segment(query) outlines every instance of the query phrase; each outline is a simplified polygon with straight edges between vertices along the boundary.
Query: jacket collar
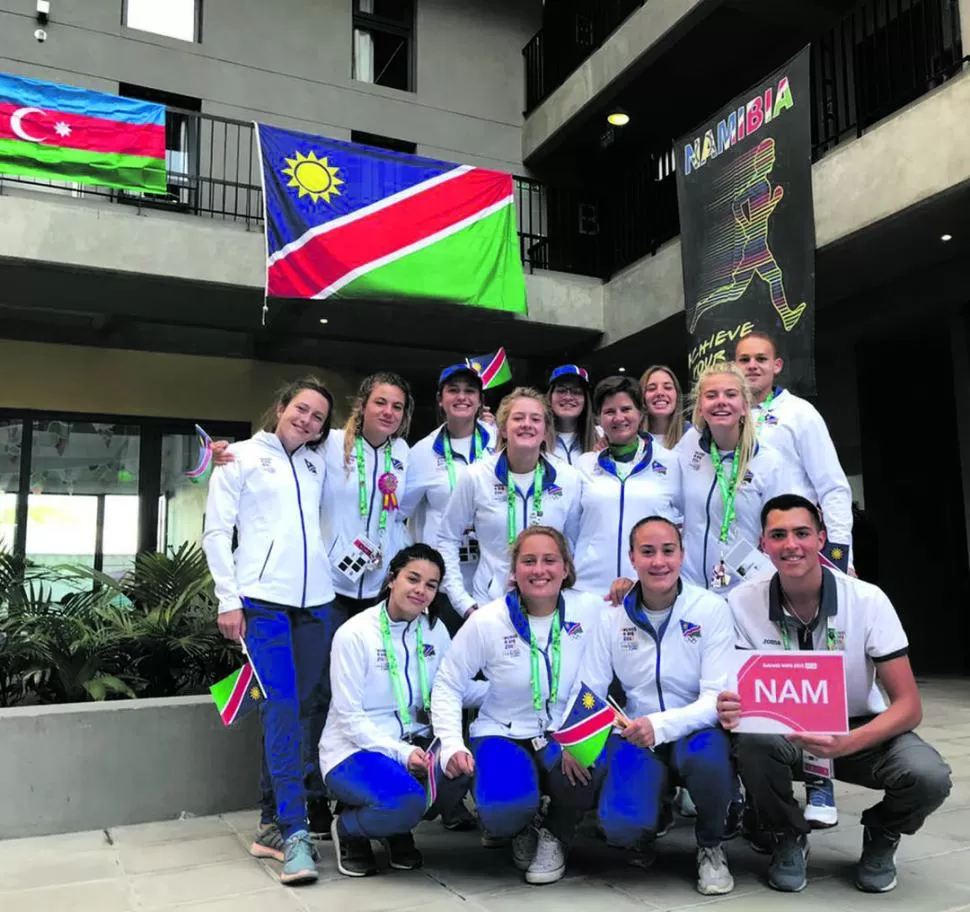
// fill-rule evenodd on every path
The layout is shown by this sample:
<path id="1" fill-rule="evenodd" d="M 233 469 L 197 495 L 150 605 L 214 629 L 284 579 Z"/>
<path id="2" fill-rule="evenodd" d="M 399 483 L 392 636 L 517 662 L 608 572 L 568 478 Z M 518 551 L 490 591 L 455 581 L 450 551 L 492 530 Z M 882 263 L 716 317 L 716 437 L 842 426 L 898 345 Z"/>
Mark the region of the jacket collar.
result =
<path id="1" fill-rule="evenodd" d="M 822 583 L 818 618 L 827 618 L 836 616 L 838 612 L 837 583 L 831 571 L 822 567 Z M 779 625 L 783 624 L 787 615 L 784 608 L 782 598 L 782 590 L 778 573 L 774 573 L 769 585 L 769 618 L 774 624 Z"/>
<path id="2" fill-rule="evenodd" d="M 556 470 L 552 463 L 544 453 L 540 453 L 539 459 L 543 464 L 543 492 L 547 491 L 551 488 L 556 487 Z M 508 475 L 509 475 L 507 452 L 503 449 L 496 460 L 495 473 L 496 477 L 501 483 L 507 487 L 509 483 Z"/>
<path id="3" fill-rule="evenodd" d="M 445 454 L 444 447 L 444 440 L 447 433 L 447 424 L 442 424 L 439 428 L 432 447 L 434 453 L 435 453 L 443 458 Z M 475 430 L 480 436 L 482 444 L 483 457 L 489 448 L 491 440 L 491 435 L 485 424 L 481 422 L 476 422 Z M 475 462 L 475 449 L 472 445 L 470 452 L 469 463 Z"/>
<path id="4" fill-rule="evenodd" d="M 641 606 L 642 602 L 642 588 L 639 580 L 627 594 L 623 601 L 623 608 L 629 619 L 639 628 L 646 631 L 648 626 Z M 683 580 L 678 578 L 677 589 L 677 596 L 672 606 L 674 611 L 683 593 Z M 672 611 L 670 617 L 674 617 Z"/>
<path id="5" fill-rule="evenodd" d="M 640 471 L 646 466 L 650 465 L 653 455 L 653 437 L 648 433 L 640 433 L 639 437 L 647 443 L 641 458 L 632 468 L 629 474 L 632 475 Z M 598 453 L 597 461 L 601 468 L 606 472 L 613 475 L 617 475 L 615 461 L 610 452 L 608 446 Z"/>
<path id="6" fill-rule="evenodd" d="M 253 439 L 291 458 L 295 456 L 303 450 L 305 445 L 301 444 L 292 454 L 288 453 L 285 449 L 282 442 L 275 433 L 264 431 L 258 431 L 253 437 Z"/>
<path id="7" fill-rule="evenodd" d="M 699 439 L 699 445 L 706 453 L 710 454 L 711 447 L 713 442 L 709 427 L 705 428 Z M 759 443 L 756 439 L 752 456 L 756 455 L 761 447 Z M 722 459 L 733 459 L 733 450 L 732 452 L 723 454 Z"/>
<path id="8" fill-rule="evenodd" d="M 528 619 L 528 613 L 521 607 L 520 597 L 517 589 L 512 589 L 507 593 L 505 600 L 508 610 L 509 617 L 513 627 L 518 635 L 527 643 L 531 643 L 531 630 Z M 560 592 L 558 604 L 560 619 L 560 625 L 563 629 L 566 625 L 565 608 L 565 600 Z"/>

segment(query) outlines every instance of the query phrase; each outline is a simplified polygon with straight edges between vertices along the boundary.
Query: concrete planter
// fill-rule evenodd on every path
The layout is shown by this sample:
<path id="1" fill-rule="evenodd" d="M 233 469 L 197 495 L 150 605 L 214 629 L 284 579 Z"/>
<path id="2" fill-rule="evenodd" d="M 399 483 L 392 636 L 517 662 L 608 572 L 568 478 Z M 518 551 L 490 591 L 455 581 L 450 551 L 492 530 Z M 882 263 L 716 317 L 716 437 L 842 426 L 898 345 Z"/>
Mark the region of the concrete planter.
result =
<path id="1" fill-rule="evenodd" d="M 173 819 L 184 811 L 194 815 L 216 814 L 257 805 L 260 756 L 259 722 L 253 714 L 234 729 L 225 730 L 209 696 L 183 697 L 0 709 L 0 839 L 98 829 L 126 824 Z"/>

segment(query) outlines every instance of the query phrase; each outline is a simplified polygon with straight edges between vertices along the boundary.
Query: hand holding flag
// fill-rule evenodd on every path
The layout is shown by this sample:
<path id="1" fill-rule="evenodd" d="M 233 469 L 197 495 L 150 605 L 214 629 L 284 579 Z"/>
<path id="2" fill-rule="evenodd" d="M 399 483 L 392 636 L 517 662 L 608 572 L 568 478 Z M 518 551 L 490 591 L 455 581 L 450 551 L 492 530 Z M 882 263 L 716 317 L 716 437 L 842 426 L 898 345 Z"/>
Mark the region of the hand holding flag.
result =
<path id="1" fill-rule="evenodd" d="M 595 695 L 585 682 L 581 682 L 580 689 L 567 714 L 562 728 L 551 733 L 551 737 L 558 743 L 585 768 L 592 766 L 600 756 L 608 738 L 610 731 L 618 721 L 617 711 L 601 698 Z M 629 722 L 620 712 L 621 724 Z"/>

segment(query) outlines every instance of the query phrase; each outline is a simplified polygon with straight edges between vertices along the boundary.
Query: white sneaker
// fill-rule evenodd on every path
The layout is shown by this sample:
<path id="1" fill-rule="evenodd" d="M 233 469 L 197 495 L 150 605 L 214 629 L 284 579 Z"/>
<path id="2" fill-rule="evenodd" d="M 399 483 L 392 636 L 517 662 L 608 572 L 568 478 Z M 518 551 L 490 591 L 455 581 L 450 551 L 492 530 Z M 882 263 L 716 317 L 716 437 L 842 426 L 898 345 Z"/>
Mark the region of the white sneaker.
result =
<path id="1" fill-rule="evenodd" d="M 680 816 L 686 818 L 697 818 L 697 810 L 693 800 L 686 788 L 681 788 L 678 789 L 674 802 L 674 807 Z"/>
<path id="2" fill-rule="evenodd" d="M 539 836 L 535 826 L 529 825 L 517 834 L 511 841 L 513 862 L 516 868 L 521 871 L 528 871 L 536 855 Z"/>
<path id="3" fill-rule="evenodd" d="M 699 847 L 697 853 L 697 861 L 698 877 L 696 887 L 699 893 L 706 895 L 719 895 L 726 894 L 732 891 L 734 887 L 734 881 L 729 869 L 723 847 L 719 845 L 715 847 Z"/>
<path id="4" fill-rule="evenodd" d="M 533 884 L 550 884 L 556 882 L 564 876 L 566 865 L 566 849 L 563 843 L 554 836 L 547 829 L 541 828 L 538 834 L 538 843 L 534 858 L 525 875 L 526 882 Z"/>

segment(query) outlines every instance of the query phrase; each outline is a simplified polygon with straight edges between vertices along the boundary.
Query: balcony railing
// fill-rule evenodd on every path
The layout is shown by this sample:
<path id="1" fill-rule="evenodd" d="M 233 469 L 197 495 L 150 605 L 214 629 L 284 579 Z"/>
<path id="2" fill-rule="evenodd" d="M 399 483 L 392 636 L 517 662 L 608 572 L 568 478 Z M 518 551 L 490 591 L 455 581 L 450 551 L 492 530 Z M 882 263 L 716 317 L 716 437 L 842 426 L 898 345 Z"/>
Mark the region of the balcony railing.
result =
<path id="1" fill-rule="evenodd" d="M 581 0 L 577 3 L 566 4 L 567 11 L 557 14 L 551 11 L 545 25 L 529 42 L 523 50 L 525 70 L 525 114 L 527 115 L 564 82 L 569 75 L 606 41 L 609 35 L 647 0 Z"/>

